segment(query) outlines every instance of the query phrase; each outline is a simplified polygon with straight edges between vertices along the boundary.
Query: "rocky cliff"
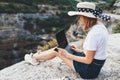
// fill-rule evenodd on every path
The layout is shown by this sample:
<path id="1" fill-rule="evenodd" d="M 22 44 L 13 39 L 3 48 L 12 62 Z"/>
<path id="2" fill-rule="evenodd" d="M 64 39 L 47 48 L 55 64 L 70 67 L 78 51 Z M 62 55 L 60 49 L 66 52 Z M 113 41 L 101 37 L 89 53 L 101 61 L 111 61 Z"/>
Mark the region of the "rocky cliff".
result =
<path id="1" fill-rule="evenodd" d="M 59 58 L 55 58 L 55 59 L 48 61 L 43 61 L 37 66 L 33 66 L 29 64 L 24 61 L 21 62 L 4 69 L 0 71 L 0 80 L 63 80 L 61 79 L 65 76 L 67 76 L 71 78 L 71 80 L 84 80 L 74 72 L 71 71 Z M 107 52 L 108 53 L 108 57 L 105 64 L 98 77 L 99 78 L 93 79 L 96 80 L 119 80 L 120 78 L 120 66 L 119 68 L 120 64 L 120 52 L 119 54 L 120 50 L 120 46 L 119 48 L 120 44 L 119 42 L 120 40 L 120 34 L 112 34 L 110 35 L 109 36 L 109 40 Z"/>

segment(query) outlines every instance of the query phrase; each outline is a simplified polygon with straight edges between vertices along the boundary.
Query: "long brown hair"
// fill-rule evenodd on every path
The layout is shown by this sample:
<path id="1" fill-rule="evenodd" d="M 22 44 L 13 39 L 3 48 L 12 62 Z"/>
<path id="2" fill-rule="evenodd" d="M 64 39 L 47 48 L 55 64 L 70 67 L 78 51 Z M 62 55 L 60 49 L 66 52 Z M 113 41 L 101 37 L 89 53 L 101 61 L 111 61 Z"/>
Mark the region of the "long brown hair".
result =
<path id="1" fill-rule="evenodd" d="M 97 24 L 97 18 L 92 18 L 83 16 L 85 21 L 85 25 L 84 26 L 83 31 L 86 31 L 84 32 L 88 31 L 89 27 L 90 28 L 96 24 Z"/>

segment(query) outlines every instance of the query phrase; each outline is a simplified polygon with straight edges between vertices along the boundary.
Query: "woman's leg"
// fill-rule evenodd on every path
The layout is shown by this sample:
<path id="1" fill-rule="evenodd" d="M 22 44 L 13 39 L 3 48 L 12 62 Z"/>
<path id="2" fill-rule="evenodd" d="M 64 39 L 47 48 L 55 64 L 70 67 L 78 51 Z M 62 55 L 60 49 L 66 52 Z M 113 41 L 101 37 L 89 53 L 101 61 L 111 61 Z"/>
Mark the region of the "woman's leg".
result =
<path id="1" fill-rule="evenodd" d="M 75 71 L 75 69 L 73 65 L 73 60 L 67 58 L 63 56 L 59 55 L 58 57 L 63 60 L 63 61 L 68 67 L 74 71 Z"/>
<path id="2" fill-rule="evenodd" d="M 74 71 L 75 71 L 73 64 L 73 61 L 61 55 L 57 55 L 59 54 L 55 51 L 53 50 L 56 48 L 53 48 L 39 53 L 34 54 L 33 57 L 35 59 L 39 61 L 42 60 L 48 60 L 52 59 L 56 57 L 58 57 L 63 60 L 66 65 L 71 69 Z"/>
<path id="3" fill-rule="evenodd" d="M 57 52 L 53 50 L 55 49 L 53 48 L 42 52 L 33 54 L 32 58 L 33 58 L 39 61 L 42 60 L 49 60 L 55 57 L 56 57 Z"/>

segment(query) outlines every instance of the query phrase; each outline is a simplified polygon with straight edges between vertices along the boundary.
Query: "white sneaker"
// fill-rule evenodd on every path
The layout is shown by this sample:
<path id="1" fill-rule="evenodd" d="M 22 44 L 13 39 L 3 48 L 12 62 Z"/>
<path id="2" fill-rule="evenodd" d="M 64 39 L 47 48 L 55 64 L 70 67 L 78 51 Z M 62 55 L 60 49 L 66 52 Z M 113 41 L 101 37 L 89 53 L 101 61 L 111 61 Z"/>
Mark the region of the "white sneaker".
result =
<path id="1" fill-rule="evenodd" d="M 33 65 L 38 65 L 40 63 L 38 61 L 32 58 L 33 53 L 29 54 L 27 54 L 24 56 L 24 60 L 29 63 Z"/>

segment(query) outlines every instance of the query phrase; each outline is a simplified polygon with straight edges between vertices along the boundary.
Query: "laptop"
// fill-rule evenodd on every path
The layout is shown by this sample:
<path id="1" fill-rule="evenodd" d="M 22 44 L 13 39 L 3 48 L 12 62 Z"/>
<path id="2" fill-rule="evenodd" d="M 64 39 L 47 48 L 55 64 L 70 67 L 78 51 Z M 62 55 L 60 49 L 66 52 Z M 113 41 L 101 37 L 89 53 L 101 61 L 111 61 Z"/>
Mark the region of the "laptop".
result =
<path id="1" fill-rule="evenodd" d="M 60 31 L 56 34 L 56 38 L 58 45 L 59 48 L 65 48 L 68 44 L 68 43 L 65 32 L 66 31 L 62 30 Z"/>

